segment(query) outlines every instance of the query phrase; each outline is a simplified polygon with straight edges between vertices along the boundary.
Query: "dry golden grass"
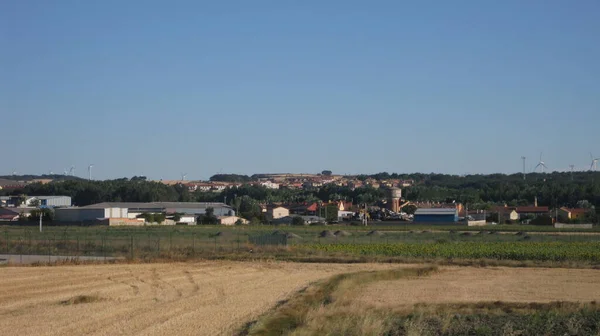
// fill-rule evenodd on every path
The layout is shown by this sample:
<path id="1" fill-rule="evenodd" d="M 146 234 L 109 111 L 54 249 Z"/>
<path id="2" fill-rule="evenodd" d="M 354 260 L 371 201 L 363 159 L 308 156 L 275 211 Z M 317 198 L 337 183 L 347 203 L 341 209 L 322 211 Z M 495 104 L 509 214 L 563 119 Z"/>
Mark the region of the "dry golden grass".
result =
<path id="1" fill-rule="evenodd" d="M 485 268 L 463 267 L 444 267 L 438 272 L 427 277 L 377 282 L 363 288 L 355 299 L 362 304 L 377 307 L 397 307 L 403 305 L 410 306 L 420 303 L 467 303 L 500 301 L 507 302 L 547 302 L 560 301 L 581 302 L 600 301 L 600 270 L 583 269 L 509 268 L 503 267 Z"/>
<path id="2" fill-rule="evenodd" d="M 312 282 L 338 274 L 366 270 L 398 269 L 398 265 L 380 264 L 317 264 L 211 261 L 196 263 L 87 265 L 41 267 L 0 267 L 0 335 L 230 335 L 246 322 L 254 320 L 281 301 L 289 297 Z"/>
<path id="3" fill-rule="evenodd" d="M 598 284 L 598 271 L 587 270 L 535 269 L 509 269 L 447 268 L 441 271 L 434 267 L 414 267 L 401 269 L 351 273 L 338 275 L 310 287 L 292 298 L 285 304 L 259 319 L 257 323 L 246 330 L 251 336 L 324 336 L 345 335 L 349 336 L 372 335 L 459 335 L 475 334 L 512 335 L 596 334 L 600 329 L 600 308 L 596 302 L 591 302 L 600 292 Z M 469 296 L 460 295 L 469 286 Z M 501 302 L 503 298 L 513 302 Z"/>
<path id="4" fill-rule="evenodd" d="M 245 333 L 253 336 L 308 335 L 378 335 L 390 328 L 391 319 L 380 314 L 367 316 L 363 314 L 364 310 L 360 310 L 361 314 L 354 314 L 358 311 L 356 306 L 349 310 L 352 303 L 352 292 L 368 283 L 399 278 L 421 276 L 435 272 L 437 268 L 429 266 L 407 267 L 385 270 L 355 272 L 337 275 L 319 283 L 315 284 L 292 298 L 284 304 L 260 319 L 253 325 L 246 329 Z"/>

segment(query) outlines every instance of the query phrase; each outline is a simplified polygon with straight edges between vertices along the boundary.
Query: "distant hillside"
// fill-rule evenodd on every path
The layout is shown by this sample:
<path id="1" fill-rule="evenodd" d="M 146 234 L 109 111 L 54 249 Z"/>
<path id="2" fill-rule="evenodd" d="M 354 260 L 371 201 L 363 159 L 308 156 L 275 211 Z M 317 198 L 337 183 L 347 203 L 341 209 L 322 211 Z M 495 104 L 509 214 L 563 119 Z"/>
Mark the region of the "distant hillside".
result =
<path id="1" fill-rule="evenodd" d="M 59 174 L 45 174 L 41 175 L 8 175 L 0 176 L 0 179 L 10 180 L 17 181 L 24 181 L 26 182 L 34 180 L 45 179 L 49 179 L 57 181 L 74 180 L 85 180 L 81 178 L 76 176 L 63 175 Z"/>

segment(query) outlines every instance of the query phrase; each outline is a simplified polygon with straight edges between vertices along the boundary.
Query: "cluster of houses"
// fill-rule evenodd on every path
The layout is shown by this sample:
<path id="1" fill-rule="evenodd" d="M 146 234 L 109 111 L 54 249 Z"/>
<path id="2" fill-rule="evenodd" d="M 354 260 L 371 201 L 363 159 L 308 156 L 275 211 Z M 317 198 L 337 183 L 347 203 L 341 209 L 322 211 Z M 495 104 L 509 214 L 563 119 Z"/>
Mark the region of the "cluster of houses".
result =
<path id="1" fill-rule="evenodd" d="M 554 216 L 557 221 L 562 220 L 566 222 L 585 217 L 587 209 L 562 208 L 551 211 L 547 206 L 537 206 L 537 199 L 532 206 L 512 207 L 504 205 L 486 211 L 478 210 L 467 210 L 461 203 L 407 202 L 398 200 L 394 194 L 390 194 L 390 199 L 383 203 L 382 207 L 373 206 L 363 207 L 344 201 L 324 203 L 319 202 L 296 204 L 262 204 L 262 211 L 267 221 L 272 224 L 292 224 L 295 217 L 301 217 L 305 224 L 325 223 L 326 218 L 332 219 L 326 212 L 335 208 L 338 222 L 357 220 L 401 220 L 419 223 L 455 223 L 463 219 L 470 225 L 486 225 L 489 220 L 489 215 L 496 214 L 498 223 L 526 223 L 530 220 L 543 216 L 549 218 Z M 28 216 L 31 211 L 37 208 L 52 208 L 54 212 L 54 220 L 63 223 L 92 223 L 113 225 L 182 224 L 195 225 L 207 212 L 210 207 L 218 223 L 223 225 L 248 224 L 247 220 L 236 215 L 235 209 L 225 203 L 213 202 L 155 202 L 143 203 L 121 202 L 107 202 L 78 207 L 73 207 L 69 196 L 1 196 L 0 201 L 0 221 L 15 221 Z M 160 223 L 150 222 L 145 214 L 159 214 L 166 214 Z M 417 209 L 414 215 L 408 215 L 398 210 L 409 204 L 414 205 Z"/>
<path id="2" fill-rule="evenodd" d="M 265 174 L 256 181 L 242 183 L 238 182 L 193 181 L 173 180 L 160 180 L 159 182 L 169 185 L 180 184 L 187 186 L 190 191 L 216 192 L 220 192 L 230 187 L 238 187 L 244 185 L 252 185 L 261 186 L 270 189 L 309 189 L 318 188 L 328 184 L 333 184 L 342 187 L 347 187 L 353 189 L 368 186 L 378 189 L 378 188 L 407 187 L 414 184 L 414 180 L 402 180 L 398 179 L 378 180 L 371 178 L 362 181 L 350 176 L 338 175 L 297 174 L 296 174 Z"/>
<path id="3" fill-rule="evenodd" d="M 0 179 L 0 190 L 9 190 L 20 189 L 26 186 L 27 184 L 26 182 L 3 179 Z"/>

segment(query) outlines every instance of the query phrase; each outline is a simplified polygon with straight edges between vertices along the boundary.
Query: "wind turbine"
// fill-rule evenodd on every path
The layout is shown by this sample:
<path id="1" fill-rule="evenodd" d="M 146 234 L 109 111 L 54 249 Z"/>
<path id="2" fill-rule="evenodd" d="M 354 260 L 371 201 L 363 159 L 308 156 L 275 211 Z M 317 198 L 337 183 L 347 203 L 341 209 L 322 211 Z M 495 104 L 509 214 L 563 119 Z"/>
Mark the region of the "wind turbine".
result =
<path id="1" fill-rule="evenodd" d="M 187 175 L 187 173 L 181 173 L 181 180 L 184 181 L 185 181 L 185 179 Z"/>
<path id="2" fill-rule="evenodd" d="M 69 172 L 69 173 L 71 176 L 75 176 L 75 167 L 73 166 L 71 166 Z"/>
<path id="3" fill-rule="evenodd" d="M 573 182 L 573 175 L 574 167 L 576 167 L 572 164 L 570 165 L 569 166 L 571 170 L 571 179 Z"/>
<path id="4" fill-rule="evenodd" d="M 541 167 L 541 172 L 544 173 L 547 168 L 544 161 L 542 159 L 542 153 L 540 153 L 540 159 L 539 163 L 535 166 L 534 171 L 537 170 L 538 167 Z"/>
<path id="5" fill-rule="evenodd" d="M 600 159 L 600 158 L 594 158 L 593 154 L 590 151 L 590 160 L 591 158 L 590 170 L 595 171 L 597 170 L 597 164 Z"/>
<path id="6" fill-rule="evenodd" d="M 88 167 L 89 180 L 91 181 L 92 179 L 92 169 L 94 165 L 92 164 L 91 163 Z"/>

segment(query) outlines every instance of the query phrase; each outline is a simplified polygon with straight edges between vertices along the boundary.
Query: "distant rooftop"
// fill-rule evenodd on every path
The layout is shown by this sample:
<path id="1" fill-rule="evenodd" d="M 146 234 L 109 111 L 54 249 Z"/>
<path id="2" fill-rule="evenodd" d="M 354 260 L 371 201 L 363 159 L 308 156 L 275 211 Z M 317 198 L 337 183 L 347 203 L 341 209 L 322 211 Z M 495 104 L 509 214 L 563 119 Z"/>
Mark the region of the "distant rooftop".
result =
<path id="1" fill-rule="evenodd" d="M 453 215 L 457 214 L 457 209 L 453 208 L 420 208 L 415 211 L 415 215 Z"/>
<path id="2" fill-rule="evenodd" d="M 98 209 L 111 208 L 145 209 L 188 209 L 192 208 L 197 209 L 205 209 L 211 207 L 216 208 L 214 207 L 224 208 L 222 207 L 231 208 L 227 205 L 219 202 L 106 202 L 102 203 L 99 203 L 81 207 L 84 208 L 94 208 Z"/>
<path id="3" fill-rule="evenodd" d="M 41 200 L 46 200 L 51 199 L 69 197 L 70 199 L 70 196 L 64 196 L 60 195 L 52 196 L 35 196 L 29 195 L 25 197 L 28 198 L 35 198 Z M 8 200 L 20 197 L 21 196 L 0 196 L 0 200 Z"/>

